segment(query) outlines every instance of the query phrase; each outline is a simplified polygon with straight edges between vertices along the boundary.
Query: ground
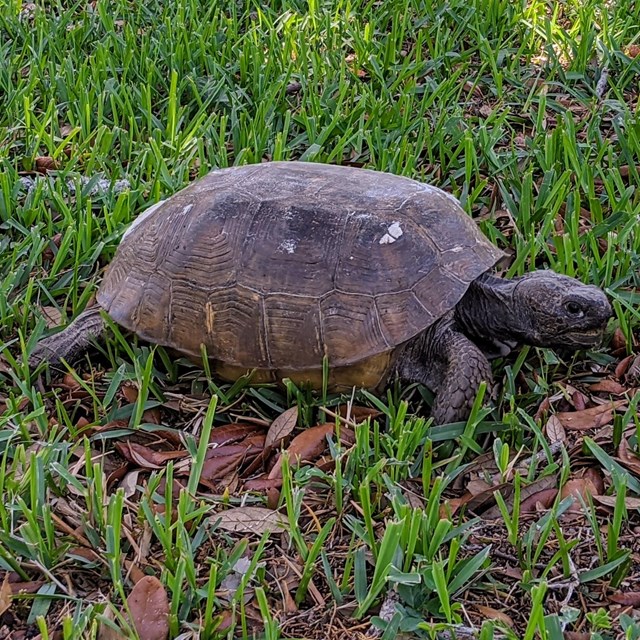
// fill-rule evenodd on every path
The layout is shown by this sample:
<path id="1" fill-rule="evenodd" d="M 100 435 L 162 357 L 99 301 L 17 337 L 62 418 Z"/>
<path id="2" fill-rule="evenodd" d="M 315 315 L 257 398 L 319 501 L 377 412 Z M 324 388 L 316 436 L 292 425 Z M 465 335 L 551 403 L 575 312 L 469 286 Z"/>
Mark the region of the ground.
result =
<path id="1" fill-rule="evenodd" d="M 267 638 L 600 638 L 640 638 L 640 478 L 637 350 L 640 183 L 638 97 L 640 7 L 629 0 L 547 2 L 390 0 L 379 2 L 309 0 L 139 3 L 111 0 L 24 3 L 16 0 L 1 11 L 0 236 L 0 638 L 129 638 Z M 375 168 L 427 181 L 454 194 L 488 237 L 509 255 L 499 272 L 507 276 L 547 267 L 605 288 L 616 311 L 601 349 L 570 354 L 526 348 L 494 363 L 500 391 L 494 404 L 474 412 L 468 423 L 435 427 L 428 421 L 431 394 L 419 386 L 392 386 L 387 395 L 335 396 L 267 385 L 223 384 L 205 370 L 117 330 L 71 367 L 30 369 L 23 363 L 37 340 L 90 305 L 102 275 L 129 223 L 150 206 L 215 167 L 292 158 Z"/>

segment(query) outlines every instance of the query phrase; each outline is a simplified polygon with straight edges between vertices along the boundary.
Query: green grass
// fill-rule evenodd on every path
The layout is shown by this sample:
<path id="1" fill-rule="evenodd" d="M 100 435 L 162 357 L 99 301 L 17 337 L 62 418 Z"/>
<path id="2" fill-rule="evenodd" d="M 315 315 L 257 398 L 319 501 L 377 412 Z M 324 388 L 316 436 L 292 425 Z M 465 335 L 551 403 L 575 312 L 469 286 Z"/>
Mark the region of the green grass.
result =
<path id="1" fill-rule="evenodd" d="M 638 639 L 632 611 L 614 607 L 601 593 L 639 589 L 635 527 L 640 486 L 637 469 L 620 463 L 617 447 L 624 433 L 634 456 L 640 433 L 634 403 L 612 428 L 570 435 L 560 453 L 549 448 L 545 412 L 533 416 L 548 397 L 554 410 L 573 410 L 577 403 L 566 383 L 588 394 L 588 385 L 609 376 L 635 345 L 640 257 L 640 123 L 637 117 L 640 58 L 627 56 L 638 43 L 640 8 L 630 0 L 557 3 L 461 0 L 433 4 L 417 0 L 357 1 L 203 2 L 199 0 L 141 3 L 114 0 L 71 3 L 3 1 L 0 5 L 0 302 L 0 571 L 16 582 L 38 581 L 32 592 L 16 596 L 6 612 L 0 605 L 0 626 L 48 637 L 93 638 L 109 608 L 119 611 L 132 586 L 132 570 L 158 576 L 168 591 L 171 637 L 192 631 L 204 638 L 340 638 L 339 628 L 365 631 L 372 619 L 386 637 L 434 637 L 439 631 L 474 627 L 480 638 L 557 638 L 564 628 Z M 415 386 L 391 388 L 387 397 L 357 396 L 382 413 L 354 428 L 354 443 L 329 438 L 333 470 L 285 462 L 277 502 L 287 532 L 229 531 L 216 525 L 216 515 L 240 506 L 267 506 L 263 492 L 243 492 L 241 483 L 215 489 L 200 484 L 210 429 L 248 417 L 269 422 L 290 406 L 299 405 L 300 428 L 326 422 L 344 398 L 316 396 L 294 388 L 221 385 L 205 372 L 117 331 L 98 352 L 55 385 L 48 369 L 35 376 L 20 360 L 46 331 L 45 316 L 56 312 L 64 323 L 87 306 L 126 226 L 144 209 L 215 168 L 284 158 L 371 167 L 431 182 L 455 194 L 491 240 L 511 254 L 507 276 L 546 266 L 607 289 L 627 345 L 565 359 L 551 351 L 527 349 L 496 365 L 502 391 L 494 410 L 478 407 L 468 424 L 433 429 L 425 418 L 431 395 Z M 578 524 L 565 517 L 571 501 L 558 495 L 546 511 L 524 514 L 518 507 L 534 487 L 560 486 L 584 465 L 607 471 L 605 493 L 619 497 Z M 131 463 L 123 476 L 119 443 L 167 443 L 167 433 L 182 433 L 189 467 L 179 458 L 150 469 Z M 474 503 L 451 514 L 478 459 L 495 471 L 484 496 L 494 508 L 495 522 L 469 517 L 485 510 Z M 389 589 L 397 591 L 398 612 L 389 622 L 375 617 Z M 514 627 L 491 617 L 481 605 L 507 610 Z M 601 97 L 595 91 L 605 66 L 610 77 Z M 52 158 L 58 170 L 40 175 L 44 157 Z M 293 603 L 284 615 L 283 581 Z M 241 576 L 234 568 L 243 557 L 250 563 Z M 121 391 L 125 383 L 138 389 L 134 399 Z M 518 464 L 534 454 L 537 464 Z"/>

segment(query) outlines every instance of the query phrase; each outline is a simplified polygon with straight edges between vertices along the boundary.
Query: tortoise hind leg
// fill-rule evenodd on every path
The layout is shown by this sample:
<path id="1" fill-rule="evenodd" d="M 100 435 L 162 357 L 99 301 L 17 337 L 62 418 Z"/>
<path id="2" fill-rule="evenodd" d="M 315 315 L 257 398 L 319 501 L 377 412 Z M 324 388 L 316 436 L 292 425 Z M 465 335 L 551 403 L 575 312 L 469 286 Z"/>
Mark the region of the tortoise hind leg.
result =
<path id="1" fill-rule="evenodd" d="M 71 361 L 87 349 L 94 338 L 98 338 L 105 332 L 105 323 L 99 307 L 94 307 L 83 312 L 69 325 L 61 332 L 40 340 L 37 344 L 29 358 L 29 366 L 34 367 L 44 361 L 55 364 L 62 360 Z"/>

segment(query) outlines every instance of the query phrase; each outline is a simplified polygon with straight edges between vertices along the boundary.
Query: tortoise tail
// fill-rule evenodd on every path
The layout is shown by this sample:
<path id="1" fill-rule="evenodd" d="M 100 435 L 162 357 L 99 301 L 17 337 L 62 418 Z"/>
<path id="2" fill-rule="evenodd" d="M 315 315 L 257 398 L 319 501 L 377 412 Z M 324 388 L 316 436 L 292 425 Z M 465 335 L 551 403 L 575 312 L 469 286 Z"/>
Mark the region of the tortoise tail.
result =
<path id="1" fill-rule="evenodd" d="M 69 325 L 61 332 L 40 340 L 37 344 L 29 358 L 29 366 L 34 367 L 44 361 L 53 364 L 57 364 L 63 359 L 67 361 L 72 361 L 90 346 L 92 339 L 101 337 L 105 330 L 105 322 L 102 316 L 100 307 L 94 307 L 84 311 Z"/>

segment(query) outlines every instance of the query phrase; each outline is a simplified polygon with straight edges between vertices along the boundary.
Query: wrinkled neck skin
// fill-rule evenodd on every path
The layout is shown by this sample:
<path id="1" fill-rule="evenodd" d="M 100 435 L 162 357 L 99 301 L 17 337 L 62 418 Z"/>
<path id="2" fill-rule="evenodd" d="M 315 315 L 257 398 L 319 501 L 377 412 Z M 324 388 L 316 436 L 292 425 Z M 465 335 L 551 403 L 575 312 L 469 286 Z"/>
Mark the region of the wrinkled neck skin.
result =
<path id="1" fill-rule="evenodd" d="M 459 329 L 492 357 L 504 355 L 524 341 L 523 330 L 519 330 L 525 319 L 515 314 L 514 293 L 518 282 L 484 274 L 470 284 L 468 291 L 456 307 L 454 317 Z"/>

